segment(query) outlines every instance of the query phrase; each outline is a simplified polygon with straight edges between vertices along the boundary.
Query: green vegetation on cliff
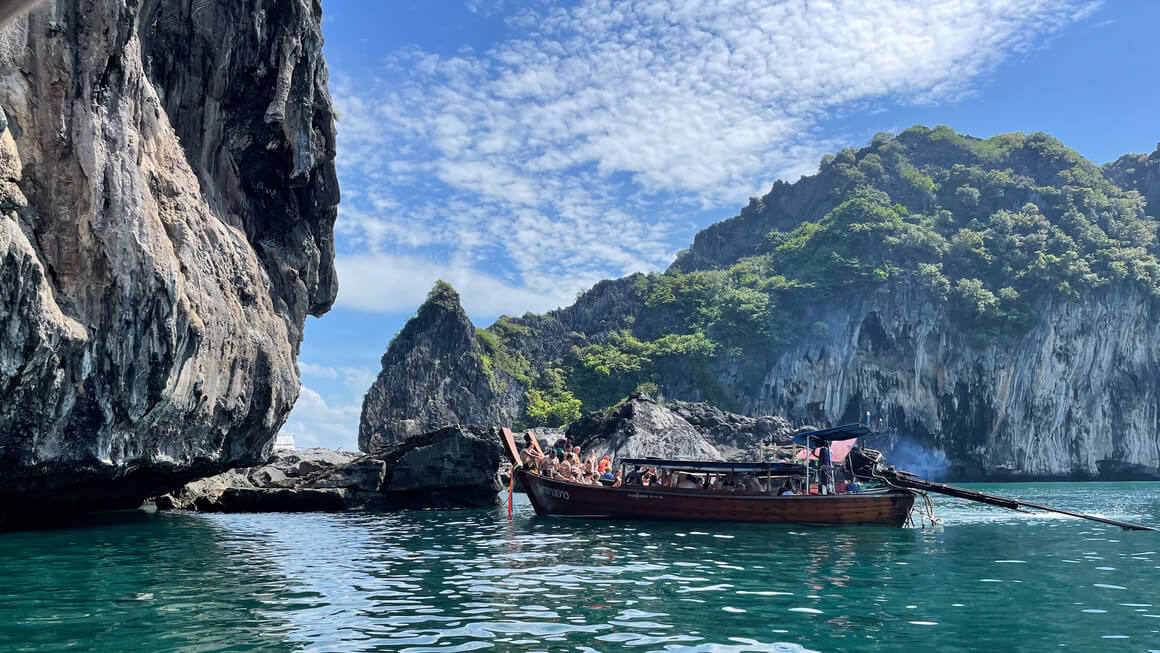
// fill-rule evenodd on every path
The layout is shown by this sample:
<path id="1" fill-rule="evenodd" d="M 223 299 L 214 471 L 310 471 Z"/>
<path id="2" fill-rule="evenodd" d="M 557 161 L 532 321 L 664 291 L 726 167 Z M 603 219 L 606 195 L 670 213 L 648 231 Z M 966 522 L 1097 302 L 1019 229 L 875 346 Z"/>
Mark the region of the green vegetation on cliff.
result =
<path id="1" fill-rule="evenodd" d="M 960 135 L 946 127 L 913 127 L 896 136 L 878 134 L 866 149 L 848 149 L 822 159 L 818 173 L 791 185 L 779 181 L 767 196 L 752 199 L 739 216 L 706 229 L 667 272 L 634 279 L 635 303 L 620 308 L 628 314 L 622 328 L 586 335 L 550 360 L 533 361 L 519 353 L 533 334 L 535 320 L 502 320 L 485 332 L 494 335 L 491 355 L 526 384 L 529 419 L 546 424 L 559 422 L 578 400 L 587 411 L 612 404 L 642 384 L 660 383 L 662 390 L 683 382 L 681 393 L 728 404 L 733 393 L 717 379 L 748 385 L 761 382 L 762 364 L 798 337 L 827 335 L 829 325 L 809 316 L 809 309 L 828 300 L 905 286 L 923 291 L 978 343 L 1019 337 L 1037 323 L 1037 308 L 1118 285 L 1160 298 L 1160 263 L 1157 258 L 1157 223 L 1146 214 L 1146 201 L 1139 191 L 1114 184 L 1101 170 L 1047 134 L 1006 134 L 983 140 Z"/>

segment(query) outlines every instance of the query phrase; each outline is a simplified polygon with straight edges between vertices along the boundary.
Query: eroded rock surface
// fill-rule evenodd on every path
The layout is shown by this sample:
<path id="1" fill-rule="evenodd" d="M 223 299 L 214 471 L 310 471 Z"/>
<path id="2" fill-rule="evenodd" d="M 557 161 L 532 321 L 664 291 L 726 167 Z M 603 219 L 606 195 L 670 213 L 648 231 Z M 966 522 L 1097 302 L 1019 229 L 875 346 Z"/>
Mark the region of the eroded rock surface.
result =
<path id="1" fill-rule="evenodd" d="M 512 420 L 505 409 L 504 395 L 510 391 L 522 394 L 522 387 L 489 364 L 477 339 L 475 328 L 461 307 L 458 294 L 447 284 L 438 282 L 416 314 L 390 344 L 382 360 L 382 370 L 364 397 L 359 432 L 359 448 L 366 453 L 413 436 L 454 424 L 475 424 L 500 427 L 510 424 Z"/>
<path id="2" fill-rule="evenodd" d="M 789 443 L 798 430 L 784 417 L 769 415 L 753 417 L 727 412 L 703 402 L 666 401 L 665 407 L 686 421 L 711 442 L 730 460 L 760 460 L 762 447 L 768 448 Z"/>
<path id="3" fill-rule="evenodd" d="M 584 451 L 593 450 L 600 456 L 607 454 L 614 459 L 651 457 L 702 460 L 762 460 L 770 447 L 790 442 L 795 431 L 783 418 L 771 417 L 753 418 L 726 412 L 703 403 L 678 402 L 664 403 L 635 393 L 611 411 L 589 415 L 568 426 L 567 433 Z"/>
<path id="4" fill-rule="evenodd" d="M 304 318 L 327 311 L 336 294 L 332 236 L 338 193 L 334 169 L 334 130 L 320 30 L 321 10 L 317 0 L 241 0 L 212 3 L 163 0 L 58 1 L 43 4 L 0 30 L 0 289 L 0 520 L 34 511 L 128 506 L 198 476 L 262 459 L 298 395 L 299 381 L 295 363 Z"/>
<path id="5" fill-rule="evenodd" d="M 176 492 L 155 500 L 161 509 L 184 509 L 211 512 L 321 511 L 353 509 L 448 508 L 483 507 L 496 504 L 500 487 L 499 470 L 503 456 L 496 429 L 454 426 L 406 438 L 367 455 L 318 449 L 278 454 L 259 467 L 231 470 L 213 477 L 192 482 Z"/>

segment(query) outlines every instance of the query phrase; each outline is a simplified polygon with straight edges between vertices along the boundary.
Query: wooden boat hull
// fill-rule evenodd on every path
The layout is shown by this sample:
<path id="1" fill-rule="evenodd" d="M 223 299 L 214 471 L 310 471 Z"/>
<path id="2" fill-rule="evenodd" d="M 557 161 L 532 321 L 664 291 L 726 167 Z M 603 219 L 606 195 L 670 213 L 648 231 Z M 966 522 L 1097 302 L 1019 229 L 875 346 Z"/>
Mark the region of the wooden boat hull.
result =
<path id="1" fill-rule="evenodd" d="M 551 480 L 518 467 L 517 472 L 538 515 L 636 520 L 753 522 L 822 525 L 863 525 L 901 527 L 906 523 L 916 496 L 906 491 L 869 494 L 791 496 L 745 495 L 682 489 L 641 487 L 611 488 Z"/>

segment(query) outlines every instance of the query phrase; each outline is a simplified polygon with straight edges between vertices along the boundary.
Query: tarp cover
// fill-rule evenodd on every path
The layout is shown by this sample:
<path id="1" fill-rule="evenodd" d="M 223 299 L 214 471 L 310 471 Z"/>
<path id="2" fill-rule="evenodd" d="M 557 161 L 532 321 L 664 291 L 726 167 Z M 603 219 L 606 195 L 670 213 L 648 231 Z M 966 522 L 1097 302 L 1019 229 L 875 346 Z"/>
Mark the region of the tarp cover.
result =
<path id="1" fill-rule="evenodd" d="M 795 435 L 793 442 L 798 445 L 807 446 L 807 437 L 810 441 L 808 446 L 815 447 L 821 446 L 822 441 L 831 442 L 848 440 L 873 435 L 874 431 L 870 427 L 860 424 L 849 424 Z"/>

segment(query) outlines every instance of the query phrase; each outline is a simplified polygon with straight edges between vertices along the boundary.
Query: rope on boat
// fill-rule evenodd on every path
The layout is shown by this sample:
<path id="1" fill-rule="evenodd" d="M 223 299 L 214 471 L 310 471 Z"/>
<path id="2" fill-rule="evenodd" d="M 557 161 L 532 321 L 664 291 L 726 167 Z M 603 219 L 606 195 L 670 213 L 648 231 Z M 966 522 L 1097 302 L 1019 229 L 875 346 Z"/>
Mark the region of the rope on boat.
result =
<path id="1" fill-rule="evenodd" d="M 509 476 L 508 517 L 510 521 L 513 517 L 513 501 L 514 481 L 516 474 L 516 472 L 521 465 L 520 463 L 517 463 L 512 466 Z"/>
<path id="2" fill-rule="evenodd" d="M 942 519 L 935 517 L 933 501 L 927 492 L 911 488 L 892 482 L 891 478 L 879 473 L 884 456 L 880 451 L 862 448 L 863 453 L 869 458 L 873 459 L 876 464 L 872 467 L 871 477 L 892 488 L 913 493 L 922 498 L 922 504 L 918 509 L 920 519 L 919 524 L 915 524 L 913 518 L 914 506 L 907 516 L 906 525 L 912 527 L 926 528 L 928 520 L 932 528 L 942 524 Z"/>

